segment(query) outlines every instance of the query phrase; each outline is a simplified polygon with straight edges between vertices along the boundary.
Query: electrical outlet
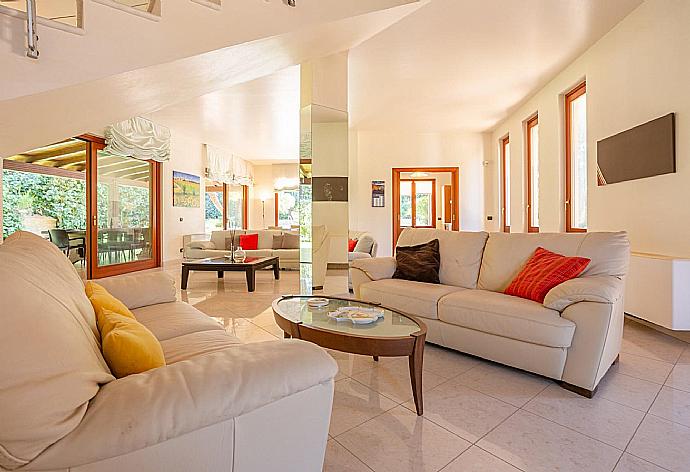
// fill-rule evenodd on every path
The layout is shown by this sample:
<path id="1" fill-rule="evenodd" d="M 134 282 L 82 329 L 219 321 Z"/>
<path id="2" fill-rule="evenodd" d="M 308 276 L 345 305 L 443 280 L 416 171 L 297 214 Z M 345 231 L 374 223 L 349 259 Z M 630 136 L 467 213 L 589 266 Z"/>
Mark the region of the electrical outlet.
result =
<path id="1" fill-rule="evenodd" d="M 493 220 L 493 216 L 489 215 L 488 217 L 487 215 L 487 219 L 488 221 L 492 221 Z"/>

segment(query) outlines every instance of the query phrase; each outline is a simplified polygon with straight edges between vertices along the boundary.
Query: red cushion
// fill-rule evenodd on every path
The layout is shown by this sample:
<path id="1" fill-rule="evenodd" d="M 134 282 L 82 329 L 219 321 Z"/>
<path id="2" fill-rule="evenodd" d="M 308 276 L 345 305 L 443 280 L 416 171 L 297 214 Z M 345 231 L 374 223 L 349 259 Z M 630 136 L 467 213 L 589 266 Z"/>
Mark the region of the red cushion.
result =
<path id="1" fill-rule="evenodd" d="M 239 245 L 245 250 L 258 250 L 258 233 L 253 233 L 255 234 L 250 234 L 240 235 L 239 240 Z"/>
<path id="2" fill-rule="evenodd" d="M 554 287 L 581 274 L 589 264 L 590 259 L 581 257 L 569 257 L 554 253 L 539 246 L 521 271 L 510 284 L 504 293 L 511 295 L 536 301 L 542 304 L 547 293 Z"/>
<path id="3" fill-rule="evenodd" d="M 357 243 L 357 240 L 355 239 L 349 239 L 348 242 L 348 252 L 353 252 L 355 247 Z"/>

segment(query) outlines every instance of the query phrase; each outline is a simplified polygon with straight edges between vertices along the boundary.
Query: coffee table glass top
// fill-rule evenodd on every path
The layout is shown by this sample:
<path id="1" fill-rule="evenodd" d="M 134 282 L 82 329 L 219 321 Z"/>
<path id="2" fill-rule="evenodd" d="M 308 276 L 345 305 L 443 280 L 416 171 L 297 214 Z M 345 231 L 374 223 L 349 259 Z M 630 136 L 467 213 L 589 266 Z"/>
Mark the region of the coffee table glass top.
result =
<path id="1" fill-rule="evenodd" d="M 200 264 L 217 265 L 240 264 L 251 264 L 258 263 L 264 261 L 268 259 L 272 259 L 274 257 L 246 257 L 244 261 L 240 262 L 232 262 L 230 258 L 222 257 L 217 257 L 215 258 L 185 259 L 183 260 L 182 264 L 193 264 L 197 265 Z"/>
<path id="2" fill-rule="evenodd" d="M 328 317 L 328 313 L 342 307 L 350 306 L 361 307 L 376 307 L 376 305 L 356 301 L 322 297 L 329 299 L 329 304 L 323 307 L 315 308 L 308 306 L 307 301 L 310 297 L 296 296 L 275 300 L 274 305 L 274 310 L 278 315 L 295 323 L 301 322 L 302 324 L 310 327 L 349 334 L 371 337 L 399 337 L 408 336 L 420 330 L 420 327 L 413 319 L 391 310 L 384 309 L 384 318 L 372 323 L 355 325 L 350 321 L 336 321 Z"/>

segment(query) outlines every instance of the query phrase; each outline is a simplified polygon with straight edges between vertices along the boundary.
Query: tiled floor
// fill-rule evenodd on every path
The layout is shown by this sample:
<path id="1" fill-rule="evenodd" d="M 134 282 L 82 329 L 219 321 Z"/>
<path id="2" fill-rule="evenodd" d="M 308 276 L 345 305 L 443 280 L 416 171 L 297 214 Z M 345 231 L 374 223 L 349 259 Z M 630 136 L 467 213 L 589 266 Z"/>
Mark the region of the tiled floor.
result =
<path id="1" fill-rule="evenodd" d="M 594 399 L 589 400 L 562 389 L 549 380 L 430 345 L 426 346 L 424 363 L 425 417 L 414 415 L 406 358 L 388 358 L 376 363 L 370 358 L 331 352 L 341 369 L 336 379 L 334 405 L 324 470 L 329 472 L 404 471 L 589 471 L 642 472 L 663 471 L 690 472 L 690 345 L 629 320 L 626 325 L 620 362 L 606 375 Z M 229 331 L 248 343 L 283 337 L 273 320 L 270 304 L 278 295 L 299 292 L 298 273 L 284 271 L 280 281 L 273 281 L 271 272 L 258 273 L 256 293 L 247 294 L 243 273 L 228 273 L 220 282 L 213 273 L 192 273 L 188 290 L 180 293 L 181 298 L 223 322 Z M 324 293 L 345 293 L 347 272 L 335 272 L 328 277 Z M 179 278 L 179 266 L 165 269 Z"/>

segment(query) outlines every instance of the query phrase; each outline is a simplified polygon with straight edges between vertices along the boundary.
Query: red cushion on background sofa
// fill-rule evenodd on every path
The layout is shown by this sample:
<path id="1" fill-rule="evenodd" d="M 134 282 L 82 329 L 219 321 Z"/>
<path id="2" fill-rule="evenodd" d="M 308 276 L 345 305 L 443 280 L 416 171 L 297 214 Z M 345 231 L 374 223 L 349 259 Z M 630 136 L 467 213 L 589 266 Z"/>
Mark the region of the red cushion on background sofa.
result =
<path id="1" fill-rule="evenodd" d="M 528 299 L 543 303 L 546 294 L 554 287 L 568 280 L 575 278 L 583 272 L 589 263 L 591 259 L 580 257 L 569 257 L 554 253 L 539 246 L 520 272 L 513 280 L 504 292 L 506 294 Z"/>
<path id="2" fill-rule="evenodd" d="M 348 252 L 353 252 L 356 245 L 358 241 L 355 239 L 349 239 L 348 242 Z"/>
<path id="3" fill-rule="evenodd" d="M 250 234 L 240 235 L 239 244 L 244 250 L 258 250 L 258 233 L 253 233 L 255 234 Z"/>

